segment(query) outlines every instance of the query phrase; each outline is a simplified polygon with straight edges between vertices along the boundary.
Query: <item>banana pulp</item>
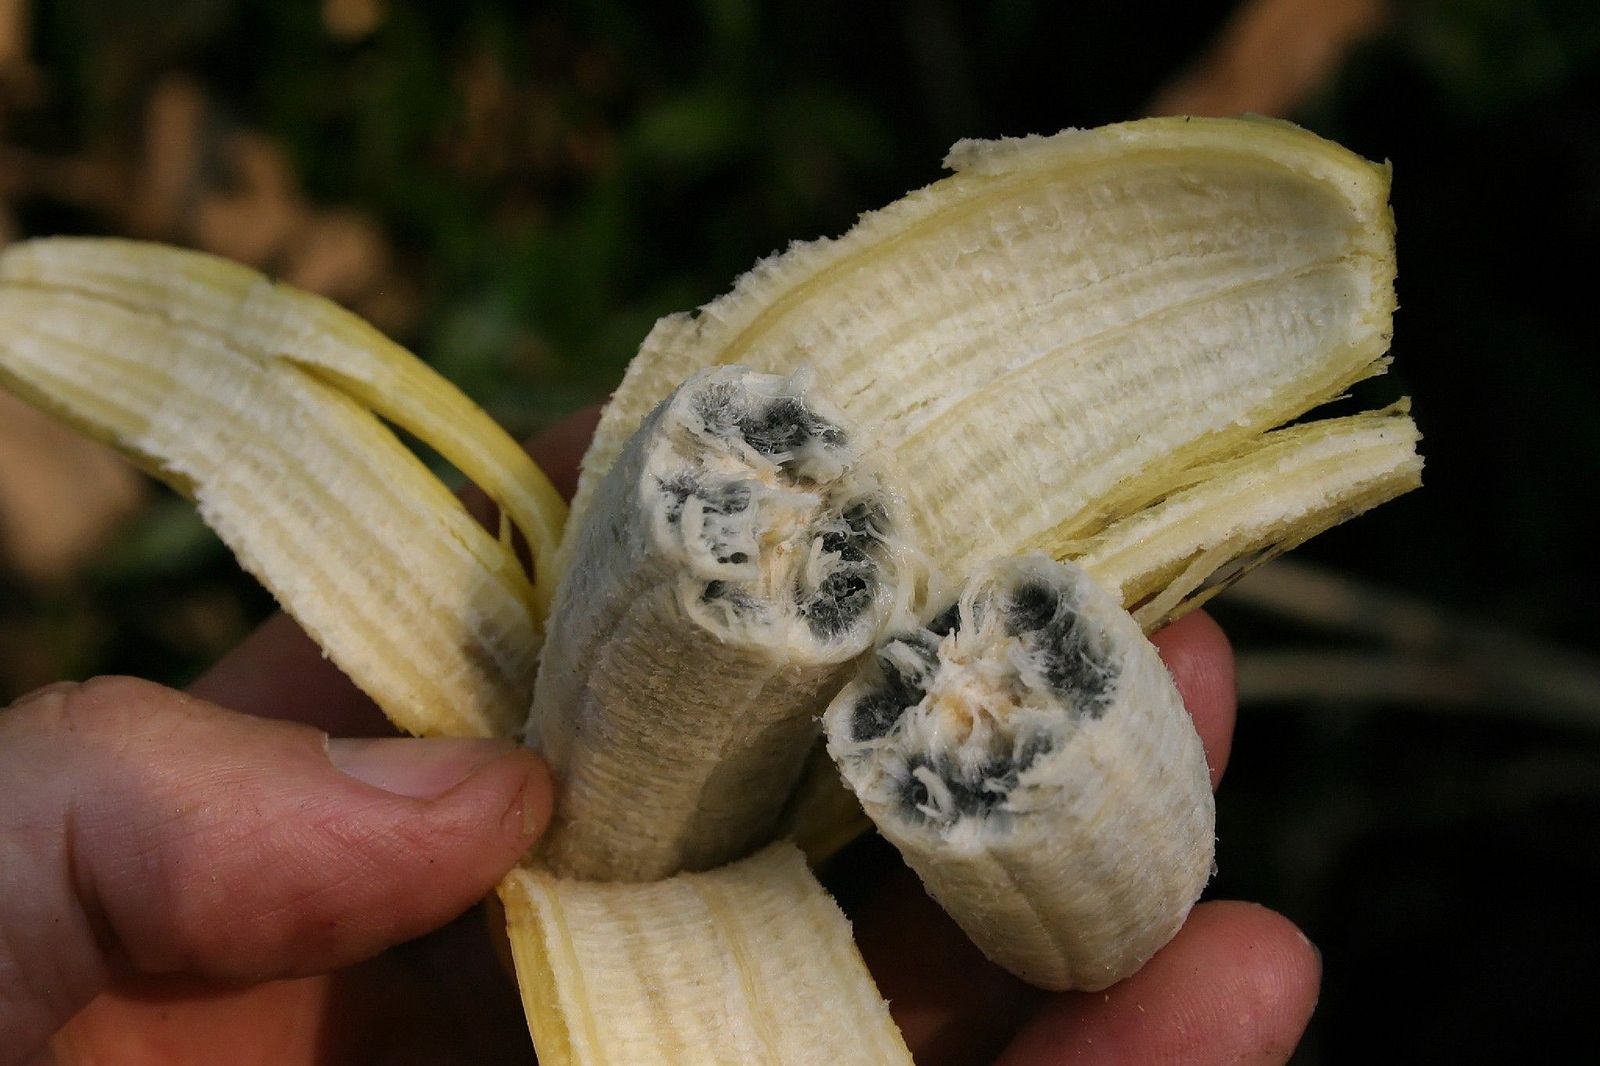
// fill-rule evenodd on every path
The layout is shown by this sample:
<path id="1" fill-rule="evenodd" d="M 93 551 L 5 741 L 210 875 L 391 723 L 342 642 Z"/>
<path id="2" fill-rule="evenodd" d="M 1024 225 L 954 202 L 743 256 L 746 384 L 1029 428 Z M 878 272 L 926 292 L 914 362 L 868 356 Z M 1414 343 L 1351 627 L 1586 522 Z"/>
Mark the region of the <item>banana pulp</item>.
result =
<path id="1" fill-rule="evenodd" d="M 816 735 L 815 719 L 894 610 L 903 609 L 910 595 L 898 506 L 862 453 L 866 443 L 807 376 L 785 378 L 721 366 L 696 373 L 646 419 L 606 478 L 589 522 L 579 529 L 557 596 L 527 732 L 563 782 L 563 798 L 540 857 L 557 873 L 584 879 L 646 881 L 727 863 L 766 843 Z"/>
<path id="2" fill-rule="evenodd" d="M 1209 878 L 1213 860 L 1214 808 L 1203 750 L 1177 690 L 1155 650 L 1116 599 L 1080 569 L 1037 554 L 996 561 L 978 569 L 958 599 L 922 626 L 894 632 L 880 643 L 875 657 L 834 700 L 824 718 L 828 749 L 878 829 L 898 848 L 932 895 L 989 957 L 1035 986 L 1097 991 L 1133 973 L 1176 933 Z"/>

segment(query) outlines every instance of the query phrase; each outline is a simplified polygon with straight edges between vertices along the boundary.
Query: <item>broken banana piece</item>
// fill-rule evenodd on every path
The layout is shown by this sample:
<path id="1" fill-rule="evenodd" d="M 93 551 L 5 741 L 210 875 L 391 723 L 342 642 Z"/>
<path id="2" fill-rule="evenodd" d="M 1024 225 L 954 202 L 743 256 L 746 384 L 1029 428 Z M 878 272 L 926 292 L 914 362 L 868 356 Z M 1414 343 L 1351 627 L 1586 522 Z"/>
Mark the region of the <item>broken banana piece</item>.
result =
<path id="1" fill-rule="evenodd" d="M 923 625 L 881 641 L 875 658 L 834 700 L 823 719 L 829 752 L 879 830 L 896 845 L 932 895 L 991 959 L 1031 983 L 1053 989 L 1100 990 L 1133 973 L 1176 933 L 1211 875 L 1215 810 L 1202 746 L 1170 675 L 1134 621 L 1109 594 L 1077 568 L 1033 554 L 989 563 L 973 576 L 956 603 Z"/>
<path id="2" fill-rule="evenodd" d="M 791 845 L 776 844 L 740 862 L 707 873 L 685 874 L 650 884 L 609 884 L 560 879 L 540 869 L 517 869 L 499 887 L 524 1005 L 541 1064 L 548 1066 L 677 1066 L 681 1064 L 878 1066 L 909 1065 L 912 1059 L 853 942 L 848 922 Z"/>
<path id="3" fill-rule="evenodd" d="M 783 378 L 726 366 L 696 373 L 646 419 L 602 484 L 559 586 L 527 735 L 549 759 L 565 789 L 541 858 L 559 874 L 594 880 L 653 880 L 684 870 L 703 870 L 747 854 L 767 840 L 816 734 L 816 717 L 893 611 L 907 607 L 913 560 L 904 546 L 897 503 L 863 453 L 865 442 L 806 374 Z"/>
<path id="4" fill-rule="evenodd" d="M 1124 604 L 1146 633 L 1154 632 L 1210 599 L 1248 571 L 1338 523 L 1419 486 L 1423 459 L 1416 452 L 1419 435 L 1403 401 L 1387 410 L 1311 422 L 1266 434 L 1257 444 L 1225 460 L 1189 472 L 1195 481 L 1084 541 L 1062 546 L 1063 557 L 1079 566 Z M 826 859 L 867 828 L 858 804 L 841 783 L 833 762 L 814 753 L 784 815 L 783 830 L 816 863 Z"/>

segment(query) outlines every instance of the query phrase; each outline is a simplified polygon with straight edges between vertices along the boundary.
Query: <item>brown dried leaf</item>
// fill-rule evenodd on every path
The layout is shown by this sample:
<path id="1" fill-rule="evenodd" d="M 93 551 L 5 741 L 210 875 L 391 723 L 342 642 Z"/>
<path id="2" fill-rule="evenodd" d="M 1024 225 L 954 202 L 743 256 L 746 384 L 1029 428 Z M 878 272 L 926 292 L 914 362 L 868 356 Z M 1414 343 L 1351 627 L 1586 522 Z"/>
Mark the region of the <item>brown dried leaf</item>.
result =
<path id="1" fill-rule="evenodd" d="M 92 441 L 0 390 L 0 565 L 34 582 L 51 582 L 71 577 L 101 548 L 122 520 L 136 510 L 147 496 L 144 479 L 106 446 Z"/>
<path id="2" fill-rule="evenodd" d="M 1247 113 L 1284 117 L 1291 114 L 1328 82 L 1353 47 L 1374 35 L 1389 20 L 1388 0 L 1245 0 L 1212 46 L 1198 61 L 1157 94 L 1146 110 L 1153 115 L 1222 116 Z"/>
<path id="3" fill-rule="evenodd" d="M 317 214 L 304 227 L 287 250 L 282 276 L 288 283 L 344 303 L 354 302 L 377 286 L 389 269 L 390 251 L 386 240 L 376 224 L 367 216 L 351 210 L 329 210 Z"/>
<path id="4" fill-rule="evenodd" d="M 310 220 L 311 209 L 302 196 L 292 167 L 281 147 L 261 134 L 240 130 L 227 137 L 224 156 L 231 186 L 227 191 L 213 190 L 204 195 L 195 210 L 193 242 L 196 247 L 257 267 L 270 267 Z"/>
<path id="5" fill-rule="evenodd" d="M 188 77 L 166 76 L 153 88 L 146 109 L 143 158 L 136 195 L 129 213 L 129 227 L 135 233 L 157 239 L 177 232 L 190 213 L 202 183 L 203 140 L 206 123 L 207 102 L 200 86 Z"/>
<path id="6" fill-rule="evenodd" d="M 354 41 L 364 38 L 376 30 L 386 16 L 382 0 L 323 0 L 322 17 L 324 25 L 330 36 L 340 41 Z"/>
<path id="7" fill-rule="evenodd" d="M 0 0 L 0 71 L 28 66 L 29 23 L 28 0 Z"/>

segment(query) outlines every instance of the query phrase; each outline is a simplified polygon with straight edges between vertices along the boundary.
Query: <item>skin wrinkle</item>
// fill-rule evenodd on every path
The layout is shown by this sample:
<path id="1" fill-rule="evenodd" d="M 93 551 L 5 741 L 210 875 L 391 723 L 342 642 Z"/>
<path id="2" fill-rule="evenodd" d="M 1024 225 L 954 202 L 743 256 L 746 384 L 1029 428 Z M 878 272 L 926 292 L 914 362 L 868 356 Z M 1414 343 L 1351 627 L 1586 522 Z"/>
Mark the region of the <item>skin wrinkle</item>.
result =
<path id="1" fill-rule="evenodd" d="M 248 856 L 233 855 L 228 858 L 245 870 L 267 868 L 277 861 L 295 870 L 294 882 L 305 881 L 296 890 L 271 901 L 269 905 L 255 910 L 255 900 L 247 900 L 243 908 L 237 896 L 229 900 L 236 921 L 245 926 L 273 930 L 291 926 L 324 931 L 322 937 L 333 941 L 346 921 L 341 914 L 341 901 L 349 896 L 351 887 L 383 875 L 382 863 L 362 858 L 360 868 L 340 870 L 340 865 L 348 865 L 351 855 L 360 856 L 362 849 L 319 827 L 316 832 L 304 833 L 305 841 L 284 840 L 264 842 L 252 847 Z M 378 840 L 380 835 L 369 829 L 365 834 L 358 831 L 352 836 Z"/>
<path id="2" fill-rule="evenodd" d="M 48 895 L 37 908 L 23 910 L 24 921 L 11 928 L 9 922 L 0 922 L 0 1022 L 0 1030 L 13 1031 L 17 1017 L 30 1024 L 20 1030 L 42 1040 L 38 1025 L 48 1025 L 106 977 L 106 961 L 97 934 L 99 926 L 76 891 L 74 800 L 70 793 L 61 799 L 66 815 L 62 823 L 28 819 L 30 804 L 12 804 L 0 821 L 0 870 L 8 887 L 2 899 L 16 898 L 28 907 L 21 886 L 46 886 Z M 16 788 L 45 797 L 44 810 L 52 808 L 64 784 L 48 773 L 48 764 L 29 759 L 30 728 L 38 719 L 62 718 L 73 729 L 66 701 L 79 686 L 62 682 L 17 703 L 0 717 L 0 752 L 5 751 L 4 732 L 14 728 L 24 759 L 21 780 L 11 782 Z M 41 984 L 38 967 L 48 967 L 49 975 Z M 30 777 L 46 770 L 37 789 Z"/>
<path id="3" fill-rule="evenodd" d="M 130 760 L 98 758 L 104 777 L 114 782 L 85 832 L 96 854 L 121 857 L 122 863 L 110 869 L 96 869 L 99 882 L 89 885 L 97 898 L 121 899 L 131 895 L 131 904 L 114 907 L 105 919 L 123 934 L 118 940 L 135 968 L 147 972 L 172 971 L 213 951 L 200 916 L 232 910 L 232 927 L 221 935 L 232 936 L 251 926 L 247 912 L 249 894 L 234 891 L 235 878 L 220 876 L 237 865 L 242 870 L 273 868 L 256 862 L 240 862 L 238 843 L 245 842 L 269 856 L 279 850 L 292 856 L 295 848 L 268 848 L 250 837 L 264 832 L 270 838 L 286 828 L 274 819 L 262 824 L 259 810 L 239 809 L 253 773 L 243 766 L 186 769 L 180 764 L 150 766 L 147 756 Z M 160 914 L 171 930 L 189 934 L 152 953 L 148 944 L 160 942 L 138 917 Z M 192 795 L 215 795 L 216 801 L 202 805 L 180 799 Z M 205 716 L 188 705 L 188 719 L 205 729 Z M 130 825 L 126 811 L 136 803 L 144 817 Z M 124 750 L 155 738 L 130 736 Z M 130 893 L 111 890 L 114 884 L 138 886 Z M 298 739 L 308 741 L 316 732 L 305 728 Z M 130 850 L 127 834 L 130 828 L 138 831 Z M 148 695 L 135 685 L 135 700 Z M 121 845 L 107 839 L 120 833 Z M 297 745 L 309 753 L 310 744 Z"/>
<path id="4" fill-rule="evenodd" d="M 304 854 L 304 847 L 262 845 L 260 856 L 242 864 L 245 869 L 262 868 L 272 861 L 285 861 L 303 869 L 309 882 L 304 891 L 288 897 L 250 918 L 270 928 L 287 917 L 304 925 L 336 932 L 345 924 L 340 915 L 342 900 L 349 885 L 366 880 L 379 881 L 384 873 L 384 863 L 374 857 L 405 843 L 405 838 L 412 835 L 411 827 L 378 828 L 362 816 L 363 807 L 343 811 L 330 806 L 323 821 L 315 823 L 318 832 L 307 835 L 316 848 L 315 854 Z M 522 832 L 525 796 L 520 792 L 514 793 L 495 822 L 507 836 Z M 337 869 L 339 864 L 348 865 L 353 855 L 361 864 L 358 869 L 343 870 L 328 880 L 323 863 Z M 460 825 L 415 834 L 423 839 L 432 832 L 471 832 L 472 826 Z M 374 809 L 381 805 L 375 802 L 364 806 Z"/>
<path id="5" fill-rule="evenodd" d="M 63 821 L 62 848 L 65 867 L 64 880 L 77 907 L 75 915 L 69 909 L 69 916 L 79 918 L 93 945 L 95 980 L 102 983 L 107 977 L 107 961 L 118 956 L 116 939 L 105 920 L 102 906 L 92 877 L 86 875 L 80 843 L 80 797 L 75 793 L 69 800 Z"/>

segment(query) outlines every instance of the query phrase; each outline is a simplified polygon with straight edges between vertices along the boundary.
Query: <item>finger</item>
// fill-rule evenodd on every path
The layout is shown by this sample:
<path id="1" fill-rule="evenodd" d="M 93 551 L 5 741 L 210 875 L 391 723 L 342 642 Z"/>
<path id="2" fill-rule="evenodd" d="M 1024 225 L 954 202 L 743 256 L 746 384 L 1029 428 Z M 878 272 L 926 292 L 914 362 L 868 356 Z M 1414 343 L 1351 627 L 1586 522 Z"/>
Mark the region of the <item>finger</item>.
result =
<path id="1" fill-rule="evenodd" d="M 280 613 L 271 617 L 188 687 L 189 693 L 208 702 L 250 715 L 310 724 L 334 736 L 355 737 L 393 736 L 397 732 L 377 705 L 354 685 L 290 616 Z"/>
<path id="2" fill-rule="evenodd" d="M 1264 908 L 1246 903 L 1214 902 L 1198 906 L 1179 935 L 1135 975 L 1104 993 L 1067 993 L 1053 996 L 998 1061 L 997 1066 L 1111 1063 L 1282 1063 L 1290 1057 L 1311 1016 L 1320 979 L 1320 960 L 1314 947 L 1288 920 Z"/>
<path id="3" fill-rule="evenodd" d="M 376 705 L 359 691 L 292 619 L 280 614 L 271 618 L 189 687 L 192 694 L 221 706 L 259 716 L 305 722 L 338 736 L 389 736 L 395 732 Z M 579 411 L 532 439 L 527 449 L 565 496 L 575 488 L 578 463 L 600 415 L 597 407 Z M 478 517 L 493 529 L 493 508 L 474 488 L 463 494 L 469 505 L 476 499 Z"/>
<path id="4" fill-rule="evenodd" d="M 104 677 L 81 685 L 55 685 L 0 713 L 0 777 L 10 790 L 0 823 L 0 1031 L 9 1034 L 0 1064 L 16 1061 L 121 973 L 182 974 L 250 982 L 327 970 L 354 962 L 444 923 L 482 897 L 531 844 L 549 818 L 552 789 L 548 772 L 537 756 L 509 742 L 465 740 L 329 740 L 316 729 L 236 714 L 143 681 Z"/>
<path id="5" fill-rule="evenodd" d="M 884 845 L 872 845 L 840 857 L 844 882 L 835 886 L 856 927 L 861 950 L 919 1062 L 956 1063 L 986 1061 L 1003 1046 L 1032 1011 L 1040 994 L 985 959 L 950 917 L 928 898 L 912 872 Z M 1233 657 L 1227 637 L 1208 615 L 1196 611 L 1153 636 L 1201 737 L 1214 786 L 1227 762 L 1235 716 Z"/>
<path id="6" fill-rule="evenodd" d="M 442 929 L 406 943 L 362 963 L 327 974 L 237 988 L 186 977 L 147 978 L 115 984 L 58 1031 L 49 1043 L 58 1063 L 157 1066 L 217 1063 L 219 1048 L 229 1048 L 229 1066 L 280 1066 L 287 1063 L 442 1066 L 523 1066 L 534 1061 L 526 1019 L 515 986 L 491 964 L 484 916 L 475 908 Z"/>
<path id="7" fill-rule="evenodd" d="M 576 491 L 581 459 L 587 449 L 601 415 L 601 406 L 595 405 L 580 410 L 568 416 L 534 438 L 527 448 L 563 497 L 570 500 Z"/>
<path id="8" fill-rule="evenodd" d="M 860 952 L 919 1066 L 954 1066 L 991 1061 L 1032 1014 L 1043 994 L 987 960 L 947 914 L 925 893 L 918 879 L 886 841 L 876 835 L 856 843 L 834 861 L 843 878 L 828 877 L 829 887 L 852 922 Z"/>
<path id="9" fill-rule="evenodd" d="M 1237 708 L 1234 656 L 1228 639 L 1216 622 L 1204 611 L 1194 611 L 1150 637 L 1173 678 L 1203 744 L 1213 787 L 1217 786 L 1228 761 Z"/>

